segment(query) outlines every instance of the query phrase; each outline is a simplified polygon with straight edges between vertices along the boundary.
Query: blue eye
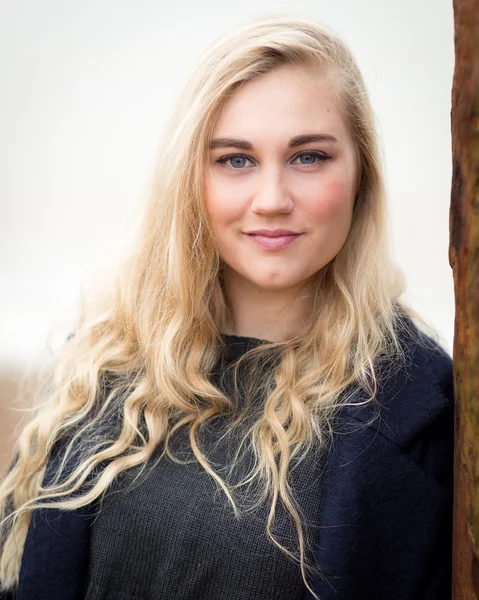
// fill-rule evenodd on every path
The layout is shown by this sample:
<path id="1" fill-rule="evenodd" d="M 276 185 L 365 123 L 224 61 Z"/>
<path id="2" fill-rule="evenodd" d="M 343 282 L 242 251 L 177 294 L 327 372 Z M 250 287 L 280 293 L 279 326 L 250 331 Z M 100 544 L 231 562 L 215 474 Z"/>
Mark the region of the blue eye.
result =
<path id="1" fill-rule="evenodd" d="M 216 162 L 222 164 L 227 164 L 236 170 L 242 170 L 246 165 L 246 161 L 253 162 L 245 156 L 237 154 L 225 156 L 217 160 Z"/>
<path id="2" fill-rule="evenodd" d="M 243 170 L 252 166 L 255 166 L 253 160 L 246 156 L 241 154 L 230 154 L 217 159 L 217 163 L 228 166 L 233 170 Z M 310 151 L 308 152 L 303 152 L 295 157 L 292 162 L 294 164 L 300 164 L 306 166 L 314 166 L 331 158 L 330 156 L 316 151 Z M 298 163 L 298 159 L 301 161 Z"/>
<path id="3" fill-rule="evenodd" d="M 231 160 L 231 166 L 235 168 L 240 168 L 244 166 L 245 166 L 246 159 L 244 157 L 238 156 L 237 157 L 233 157 L 229 160 Z"/>
<path id="4" fill-rule="evenodd" d="M 304 154 L 300 156 L 299 155 L 300 162 L 303 164 L 314 164 L 315 161 L 317 157 L 315 155 L 311 154 Z"/>
<path id="5" fill-rule="evenodd" d="M 316 164 L 319 162 L 323 162 L 331 158 L 330 156 L 316 152 L 305 152 L 295 157 L 293 162 L 300 158 L 300 164 L 307 166 Z"/>

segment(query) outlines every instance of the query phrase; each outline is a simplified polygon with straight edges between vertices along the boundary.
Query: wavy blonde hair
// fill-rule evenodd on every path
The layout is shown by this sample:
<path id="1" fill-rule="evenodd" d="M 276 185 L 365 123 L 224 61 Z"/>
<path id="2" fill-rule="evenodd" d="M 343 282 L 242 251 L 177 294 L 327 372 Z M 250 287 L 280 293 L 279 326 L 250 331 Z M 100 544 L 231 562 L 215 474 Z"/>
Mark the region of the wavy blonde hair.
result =
<path id="1" fill-rule="evenodd" d="M 388 244 L 385 193 L 374 118 L 363 79 L 350 50 L 336 34 L 316 22 L 280 15 L 269 15 L 246 23 L 216 41 L 198 63 L 183 92 L 162 144 L 149 201 L 136 240 L 112 279 L 112 284 L 85 301 L 73 334 L 66 342 L 43 380 L 43 399 L 18 437 L 15 462 L 0 487 L 2 534 L 0 577 L 4 590 L 17 587 L 22 553 L 32 511 L 40 507 L 72 510 L 99 500 L 120 473 L 137 465 L 143 469 L 160 443 L 171 457 L 168 441 L 177 429 L 187 427 L 195 458 L 217 482 L 238 515 L 239 510 L 233 487 L 213 469 L 197 437 L 204 423 L 220 415 L 231 415 L 231 429 L 243 421 L 244 413 L 234 413 L 235 400 L 213 385 L 209 376 L 222 350 L 220 333 L 228 318 L 228 306 L 221 280 L 221 264 L 204 207 L 204 177 L 209 143 L 220 109 L 237 87 L 284 65 L 306 67 L 320 78 L 326 75 L 353 140 L 357 155 L 358 183 L 350 233 L 336 258 L 317 273 L 311 314 L 302 328 L 282 341 L 263 344 L 247 352 L 239 363 L 249 362 L 247 397 L 260 386 L 265 392 L 264 403 L 243 438 L 255 458 L 254 467 L 242 484 L 254 482 L 260 493 L 258 502 L 272 498 L 266 529 L 269 538 L 300 564 L 303 581 L 312 592 L 306 577 L 313 568 L 307 558 L 307 538 L 288 478 L 292 458 L 303 458 L 311 448 L 328 448 L 333 430 L 333 417 L 338 409 L 351 401 L 350 386 L 367 391 L 367 402 L 374 402 L 379 365 L 401 366 L 404 353 L 398 334 L 408 328 L 406 316 L 421 320 L 417 314 L 398 300 L 404 289 L 404 277 L 391 258 Z M 278 500 L 282 501 L 295 522 L 299 553 L 290 552 L 275 539 L 271 529 Z M 50 481 L 45 477 L 46 466 L 60 447 L 58 468 Z M 266 376 L 260 368 L 272 351 L 279 359 Z"/>

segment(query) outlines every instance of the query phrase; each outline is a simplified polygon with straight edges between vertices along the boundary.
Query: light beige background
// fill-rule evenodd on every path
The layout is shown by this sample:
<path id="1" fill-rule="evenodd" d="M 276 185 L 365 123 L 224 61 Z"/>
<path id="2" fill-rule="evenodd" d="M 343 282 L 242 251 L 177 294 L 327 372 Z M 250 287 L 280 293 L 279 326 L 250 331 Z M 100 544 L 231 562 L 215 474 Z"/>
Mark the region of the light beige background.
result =
<path id="1" fill-rule="evenodd" d="M 320 20 L 331 26 L 350 44 L 364 74 L 374 106 L 383 144 L 390 204 L 390 234 L 397 259 L 405 269 L 408 281 L 407 299 L 443 337 L 445 347 L 452 353 L 454 317 L 453 281 L 448 261 L 448 221 L 451 177 L 450 127 L 450 99 L 454 61 L 452 3 L 447 0 L 334 0 L 244 0 L 240 2 L 162 2 L 114 0 L 45 0 L 3 0 L 0 4 L 0 338 L 1 456 L 8 460 L 15 417 L 10 411 L 16 379 L 28 363 L 39 360 L 48 340 L 55 349 L 69 330 L 69 320 L 75 314 L 80 288 L 111 263 L 141 211 L 146 186 L 162 128 L 189 68 L 209 42 L 247 16 L 274 11 Z"/>

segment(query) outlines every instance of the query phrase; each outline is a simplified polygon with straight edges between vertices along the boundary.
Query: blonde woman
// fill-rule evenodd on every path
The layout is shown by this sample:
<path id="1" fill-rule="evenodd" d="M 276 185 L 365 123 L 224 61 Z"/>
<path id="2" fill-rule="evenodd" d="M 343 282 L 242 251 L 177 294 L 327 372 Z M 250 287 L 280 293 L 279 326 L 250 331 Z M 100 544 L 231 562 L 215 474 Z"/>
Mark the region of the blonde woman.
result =
<path id="1" fill-rule="evenodd" d="M 359 67 L 343 41 L 321 24 L 284 16 L 266 16 L 243 25 L 216 41 L 202 58 L 186 86 L 165 138 L 151 195 L 137 240 L 110 288 L 89 299 L 44 388 L 45 397 L 17 440 L 15 460 L 0 489 L 2 528 L 1 580 L 5 598 L 115 600 L 265 600 L 335 599 L 434 600 L 450 598 L 451 570 L 453 416 L 452 358 L 419 325 L 419 317 L 400 301 L 404 280 L 389 254 L 385 214 L 385 195 L 373 115 Z"/>

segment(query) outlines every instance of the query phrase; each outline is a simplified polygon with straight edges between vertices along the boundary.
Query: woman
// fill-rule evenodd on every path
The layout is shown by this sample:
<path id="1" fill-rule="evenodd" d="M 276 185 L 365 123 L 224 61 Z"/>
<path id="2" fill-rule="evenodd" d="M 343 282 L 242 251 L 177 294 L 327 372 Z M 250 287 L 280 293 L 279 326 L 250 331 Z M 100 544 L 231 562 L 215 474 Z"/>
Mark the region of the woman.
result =
<path id="1" fill-rule="evenodd" d="M 18 439 L 15 461 L 0 489 L 4 520 L 0 576 L 6 597 L 80 599 L 276 599 L 450 599 L 451 561 L 453 417 L 452 360 L 438 344 L 411 321 L 416 314 L 399 300 L 404 280 L 389 255 L 385 214 L 385 195 L 372 112 L 361 74 L 349 50 L 333 33 L 311 21 L 269 16 L 241 26 L 212 45 L 189 80 L 163 145 L 151 197 L 136 244 L 116 276 L 114 287 L 90 301 L 58 357 L 45 399 Z"/>

